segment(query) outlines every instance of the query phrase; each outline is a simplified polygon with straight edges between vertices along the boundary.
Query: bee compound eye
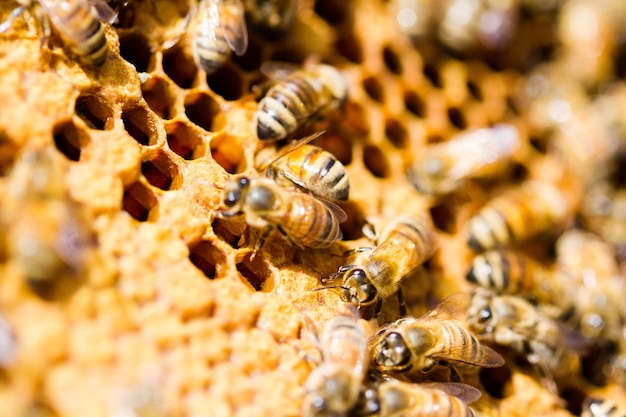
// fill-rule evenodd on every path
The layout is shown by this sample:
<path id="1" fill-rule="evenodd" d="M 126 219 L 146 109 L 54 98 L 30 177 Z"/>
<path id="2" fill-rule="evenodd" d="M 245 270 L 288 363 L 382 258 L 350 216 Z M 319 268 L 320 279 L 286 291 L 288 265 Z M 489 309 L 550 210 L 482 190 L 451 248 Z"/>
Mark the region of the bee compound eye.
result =
<path id="1" fill-rule="evenodd" d="M 478 322 L 481 323 L 485 323 L 489 321 L 492 317 L 492 312 L 491 308 L 488 306 L 479 311 L 478 316 Z"/>
<path id="2" fill-rule="evenodd" d="M 249 178 L 244 176 L 245 177 L 240 177 L 237 182 L 238 186 L 240 189 L 244 189 L 248 187 L 250 183 L 250 179 Z"/>
<path id="3" fill-rule="evenodd" d="M 410 353 L 401 335 L 396 332 L 390 332 L 383 340 L 381 344 L 378 359 L 379 363 L 385 366 L 392 367 L 400 367 L 410 363 Z"/>
<path id="4" fill-rule="evenodd" d="M 241 193 L 239 190 L 231 190 L 226 193 L 224 200 L 224 204 L 228 207 L 232 207 L 239 201 Z"/>

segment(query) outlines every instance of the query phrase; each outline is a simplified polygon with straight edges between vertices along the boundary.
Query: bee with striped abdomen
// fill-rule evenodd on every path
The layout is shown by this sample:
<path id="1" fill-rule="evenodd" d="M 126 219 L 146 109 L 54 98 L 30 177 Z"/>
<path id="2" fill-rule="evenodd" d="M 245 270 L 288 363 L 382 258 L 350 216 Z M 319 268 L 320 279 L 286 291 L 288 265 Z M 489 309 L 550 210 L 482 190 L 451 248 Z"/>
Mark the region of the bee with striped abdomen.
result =
<path id="1" fill-rule="evenodd" d="M 299 2 L 298 0 L 244 0 L 245 4 L 246 14 L 252 26 L 258 29 L 262 34 L 271 39 L 277 38 L 285 34 L 291 28 L 297 14 Z"/>
<path id="2" fill-rule="evenodd" d="M 427 260 L 433 253 L 436 247 L 435 235 L 430 225 L 422 219 L 411 215 L 404 215 L 395 219 L 384 229 L 380 239 L 381 243 L 362 261 L 354 264 L 341 267 L 335 274 L 326 281 L 331 281 L 341 275 L 343 294 L 344 298 L 359 308 L 361 316 L 367 319 L 371 318 L 379 313 L 382 305 L 382 299 L 396 292 L 401 281 L 408 276 Z"/>
<path id="3" fill-rule="evenodd" d="M 104 34 L 104 28 L 101 21 L 112 22 L 116 17 L 116 13 L 102 0 L 16 0 L 19 5 L 11 14 L 9 18 L 0 25 L 0 32 L 5 32 L 14 20 L 24 12 L 28 10 L 31 15 L 38 21 L 41 26 L 43 37 L 47 39 L 50 35 L 50 21 L 59 34 L 66 46 L 85 64 L 97 66 L 101 66 L 104 62 L 108 53 L 108 44 Z"/>
<path id="4" fill-rule="evenodd" d="M 223 201 L 224 208 L 220 212 L 223 217 L 230 217 L 243 214 L 248 226 L 267 229 L 255 244 L 255 250 L 259 250 L 265 239 L 275 226 L 294 246 L 300 248 L 307 247 L 324 248 L 341 239 L 343 235 L 338 225 L 346 219 L 346 214 L 337 206 L 330 202 L 324 202 L 306 193 L 284 189 L 268 178 L 256 178 L 243 175 L 237 175 L 232 177 L 225 187 Z"/>
<path id="5" fill-rule="evenodd" d="M 462 303 L 455 296 L 445 300 L 427 314 L 418 318 L 409 317 L 403 318 L 384 328 L 375 335 L 370 344 L 373 367 L 384 373 L 426 373 L 439 364 L 450 368 L 452 380 L 458 380 L 458 371 L 473 371 L 480 367 L 501 367 L 505 362 L 498 353 L 486 346 L 482 345 L 464 324 L 453 317 L 459 311 L 464 309 L 466 303 Z"/>
<path id="6" fill-rule="evenodd" d="M 258 138 L 262 140 L 278 140 L 290 137 L 302 126 L 326 115 L 333 110 L 339 107 L 346 100 L 348 92 L 348 85 L 347 81 L 340 71 L 329 65 L 312 65 L 306 68 L 297 70 L 285 69 L 284 65 L 276 63 L 271 63 L 262 65 L 262 70 L 272 78 L 277 80 L 260 101 L 258 109 L 255 114 L 255 123 Z"/>

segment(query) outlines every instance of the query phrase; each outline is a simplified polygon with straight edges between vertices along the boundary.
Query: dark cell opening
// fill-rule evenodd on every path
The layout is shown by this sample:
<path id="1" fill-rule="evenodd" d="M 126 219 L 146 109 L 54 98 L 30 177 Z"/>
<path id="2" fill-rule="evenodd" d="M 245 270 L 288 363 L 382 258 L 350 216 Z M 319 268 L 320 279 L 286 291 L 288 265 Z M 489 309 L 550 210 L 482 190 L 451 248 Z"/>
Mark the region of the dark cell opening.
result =
<path id="1" fill-rule="evenodd" d="M 146 108 L 142 107 L 136 107 L 122 111 L 122 118 L 125 130 L 140 144 L 146 146 L 155 144 L 157 138 L 156 125 L 156 121 Z"/>
<path id="2" fill-rule="evenodd" d="M 519 108 L 517 104 L 513 98 L 511 96 L 507 96 L 506 98 L 506 102 L 507 108 L 513 115 L 517 116 L 521 115 Z"/>
<path id="3" fill-rule="evenodd" d="M 271 56 L 271 61 L 281 62 L 285 62 L 298 65 L 302 65 L 304 63 L 308 56 L 307 52 L 301 48 L 299 49 L 281 49 L 275 52 Z"/>
<path id="4" fill-rule="evenodd" d="M 342 24 L 348 17 L 348 9 L 350 6 L 350 2 L 346 2 L 343 0 L 316 0 L 314 7 L 315 13 L 323 19 L 327 21 L 331 26 L 336 26 Z"/>
<path id="5" fill-rule="evenodd" d="M 56 148 L 71 161 L 79 161 L 81 155 L 82 149 L 90 138 L 86 133 L 81 131 L 72 121 L 68 121 L 55 125 L 53 132 L 53 137 Z"/>
<path id="6" fill-rule="evenodd" d="M 251 261 L 251 254 L 245 256 L 241 263 L 237 263 L 236 268 L 244 279 L 257 291 L 270 291 L 272 286 L 271 273 L 260 256 L 257 256 Z"/>
<path id="7" fill-rule="evenodd" d="M 353 156 L 352 151 L 353 148 L 350 140 L 342 136 L 336 135 L 338 134 L 329 133 L 318 139 L 321 147 L 334 155 L 343 165 L 348 166 L 352 161 Z"/>
<path id="8" fill-rule="evenodd" d="M 441 88 L 442 87 L 442 83 L 440 75 L 438 70 L 436 67 L 426 64 L 423 69 L 423 73 L 433 86 L 437 88 Z"/>
<path id="9" fill-rule="evenodd" d="M 570 386 L 563 389 L 560 394 L 561 398 L 565 400 L 566 404 L 566 408 L 572 415 L 579 416 L 582 412 L 584 399 L 587 397 L 587 393 L 581 389 L 577 387 Z M 607 413 L 607 417 L 610 413 Z"/>
<path id="10" fill-rule="evenodd" d="M 364 148 L 363 153 L 363 157 L 365 166 L 375 177 L 382 178 L 387 178 L 390 174 L 390 166 L 385 154 L 378 146 L 369 145 Z"/>
<path id="11" fill-rule="evenodd" d="M 548 146 L 549 140 L 545 137 L 530 137 L 529 140 L 530 145 L 536 150 L 543 154 L 547 153 Z"/>
<path id="12" fill-rule="evenodd" d="M 105 130 L 113 129 L 113 122 L 114 112 L 112 106 L 102 98 L 92 94 L 86 94 L 78 97 L 75 104 L 75 112 L 86 124 L 90 129 Z"/>
<path id="13" fill-rule="evenodd" d="M 387 119 L 385 123 L 385 134 L 393 146 L 398 149 L 405 149 L 408 145 L 408 133 L 406 129 L 402 123 L 395 119 Z"/>
<path id="14" fill-rule="evenodd" d="M 363 226 L 365 223 L 365 217 L 363 213 L 356 204 L 350 201 L 344 202 L 341 203 L 341 208 L 347 213 L 347 220 L 339 226 L 343 235 L 343 241 L 355 240 L 363 237 Z"/>
<path id="15" fill-rule="evenodd" d="M 155 207 L 157 203 L 157 199 L 149 188 L 139 182 L 135 182 L 126 189 L 123 196 L 123 209 L 131 215 L 135 219 L 142 222 L 147 220 L 150 210 Z"/>
<path id="16" fill-rule="evenodd" d="M 509 384 L 512 376 L 511 371 L 507 365 L 497 368 L 485 368 L 481 369 L 479 376 L 482 384 L 488 394 L 495 398 L 500 399 L 505 398 L 507 385 Z"/>
<path id="17" fill-rule="evenodd" d="M 161 151 L 151 159 L 142 163 L 141 168 L 142 173 L 151 185 L 163 190 L 167 190 L 171 188 L 173 179 L 179 175 L 179 171 L 177 166 L 167 153 Z"/>
<path id="18" fill-rule="evenodd" d="M 403 73 L 403 68 L 401 60 L 397 53 L 389 46 L 385 46 L 383 50 L 383 59 L 387 68 L 394 74 L 399 75 Z"/>
<path id="19" fill-rule="evenodd" d="M 212 74 L 207 75 L 207 83 L 213 92 L 221 96 L 226 100 L 230 101 L 239 99 L 243 95 L 244 89 L 244 80 L 242 79 L 240 71 L 230 64 L 227 64 L 222 67 Z"/>
<path id="20" fill-rule="evenodd" d="M 184 89 L 192 88 L 198 72 L 196 64 L 191 56 L 184 51 L 181 47 L 175 46 L 164 52 L 163 57 L 163 69 L 170 79 L 180 87 Z"/>
<path id="21" fill-rule="evenodd" d="M 247 50 L 242 56 L 232 55 L 232 60 L 236 63 L 243 69 L 246 71 L 253 71 L 259 68 L 263 60 L 263 48 L 261 44 L 257 43 L 253 37 L 249 37 L 249 41 Z"/>
<path id="22" fill-rule="evenodd" d="M 129 33 L 120 35 L 120 54 L 124 59 L 133 64 L 138 72 L 149 72 L 152 54 L 150 45 L 148 39 L 138 33 L 134 33 Z"/>
<path id="23" fill-rule="evenodd" d="M 464 129 L 468 126 L 467 125 L 466 121 L 463 115 L 461 110 L 455 107 L 452 107 L 447 110 L 449 120 L 453 126 L 457 127 L 459 129 Z"/>
<path id="24" fill-rule="evenodd" d="M 449 233 L 456 233 L 457 230 L 455 218 L 453 209 L 450 208 L 449 205 L 444 202 L 440 202 L 430 208 L 430 213 L 435 227 L 440 230 Z"/>
<path id="25" fill-rule="evenodd" d="M 483 96 L 482 92 L 477 84 L 470 80 L 468 80 L 467 83 L 467 87 L 472 97 L 478 101 L 482 101 L 483 100 Z"/>
<path id="26" fill-rule="evenodd" d="M 193 265 L 203 272 L 206 277 L 214 280 L 226 263 L 226 256 L 215 246 L 209 241 L 202 241 L 189 247 L 189 258 Z"/>
<path id="27" fill-rule="evenodd" d="M 212 97 L 204 93 L 193 93 L 188 95 L 185 99 L 184 108 L 185 106 L 185 112 L 190 121 L 202 128 L 208 131 L 211 131 L 214 118 L 219 111 L 219 105 Z"/>
<path id="28" fill-rule="evenodd" d="M 365 90 L 368 95 L 374 100 L 380 102 L 384 102 L 384 91 L 382 86 L 376 77 L 369 77 L 364 79 L 362 83 Z"/>
<path id="29" fill-rule="evenodd" d="M 423 118 L 425 114 L 425 103 L 415 92 L 411 91 L 405 91 L 404 96 L 404 104 L 406 109 L 411 113 L 419 118 Z"/>
<path id="30" fill-rule="evenodd" d="M 231 226 L 233 224 L 227 220 L 216 218 L 211 225 L 212 229 L 216 236 L 220 238 L 234 248 L 238 248 L 238 244 L 242 233 L 243 233 L 243 228 L 239 233 L 234 231 Z"/>
<path id="31" fill-rule="evenodd" d="M 203 142 L 201 137 L 183 122 L 177 122 L 166 126 L 167 140 L 170 149 L 183 158 L 189 160 L 194 159 L 202 152 L 197 152 L 198 148 Z"/>
<path id="32" fill-rule="evenodd" d="M 363 61 L 363 56 L 361 47 L 359 43 L 353 33 L 349 35 L 340 37 L 336 43 L 336 48 L 339 53 L 345 58 L 349 61 L 356 64 L 361 64 Z"/>
<path id="33" fill-rule="evenodd" d="M 164 119 L 171 119 L 173 116 L 173 111 L 175 104 L 175 94 L 171 89 L 169 83 L 164 79 L 156 77 L 150 77 L 147 81 L 143 83 L 141 87 L 144 99 L 155 114 Z"/>

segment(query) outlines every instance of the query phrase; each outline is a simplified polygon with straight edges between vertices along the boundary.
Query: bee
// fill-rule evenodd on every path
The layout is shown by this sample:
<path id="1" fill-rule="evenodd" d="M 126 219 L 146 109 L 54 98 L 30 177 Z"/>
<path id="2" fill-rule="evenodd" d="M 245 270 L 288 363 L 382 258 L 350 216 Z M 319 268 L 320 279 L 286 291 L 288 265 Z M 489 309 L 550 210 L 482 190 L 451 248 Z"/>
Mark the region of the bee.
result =
<path id="1" fill-rule="evenodd" d="M 547 182 L 527 181 L 514 188 L 509 190 L 491 200 L 476 214 L 469 221 L 469 246 L 476 251 L 486 250 L 498 247 L 508 246 L 514 243 L 520 242 L 564 223 L 569 213 L 568 203 L 562 191 Z"/>
<path id="2" fill-rule="evenodd" d="M 583 351 L 587 343 L 580 335 L 568 329 L 555 319 L 521 297 L 510 295 L 496 295 L 489 291 L 481 288 L 476 288 L 469 307 L 467 321 L 470 329 L 476 333 L 482 341 L 509 347 L 525 357 L 529 363 L 538 367 L 546 377 L 565 374 L 579 367 L 577 353 Z"/>
<path id="3" fill-rule="evenodd" d="M 560 289 L 556 284 L 556 279 L 554 271 L 522 253 L 510 250 L 490 250 L 474 257 L 471 267 L 466 276 L 466 280 L 498 294 L 515 294 L 527 297 L 540 302 L 550 302 Z"/>
<path id="4" fill-rule="evenodd" d="M 103 0 L 16 0 L 19 5 L 11 14 L 7 20 L 0 25 L 0 33 L 6 31 L 15 19 L 27 10 L 39 22 L 45 39 L 50 37 L 50 21 L 58 32 L 66 46 L 85 64 L 96 66 L 101 66 L 104 62 L 108 53 L 108 44 L 104 34 L 104 28 L 101 21 L 110 23 L 114 21 L 117 15 Z"/>
<path id="5" fill-rule="evenodd" d="M 347 98 L 348 90 L 348 82 L 339 70 L 329 65 L 313 65 L 305 69 L 291 70 L 276 68 L 276 63 L 263 65 L 262 70 L 278 80 L 267 92 L 260 102 L 258 109 L 255 114 L 255 122 L 258 138 L 262 140 L 278 140 L 288 138 L 301 126 L 324 116 L 342 105 Z"/>
<path id="6" fill-rule="evenodd" d="M 243 214 L 248 226 L 267 229 L 256 243 L 255 251 L 259 250 L 268 234 L 276 227 L 291 244 L 301 249 L 305 247 L 324 248 L 341 239 L 343 235 L 338 225 L 346 219 L 346 214 L 337 206 L 329 202 L 323 202 L 312 196 L 307 194 L 282 188 L 269 178 L 256 178 L 243 175 L 237 175 L 232 177 L 225 187 L 223 199 L 224 209 L 220 211 L 222 216 L 227 217 Z"/>
<path id="7" fill-rule="evenodd" d="M 295 148 L 289 147 L 284 151 L 279 152 L 277 156 L 269 158 L 272 148 L 266 148 L 256 154 L 256 165 L 259 172 L 265 171 L 265 175 L 281 186 L 287 188 L 295 186 L 325 200 L 336 201 L 344 201 L 348 199 L 349 189 L 349 182 L 345 167 L 333 154 L 313 145 L 302 144 Z"/>
<path id="8" fill-rule="evenodd" d="M 408 317 L 401 319 L 379 331 L 370 342 L 373 367 L 384 373 L 426 373 L 439 364 L 448 367 L 453 381 L 459 381 L 458 371 L 472 371 L 480 367 L 501 367 L 504 363 L 503 358 L 495 351 L 479 342 L 462 321 L 452 318 L 463 307 L 463 303 L 454 296 L 445 300 L 428 313 L 418 318 Z"/>
<path id="9" fill-rule="evenodd" d="M 389 378 L 383 382 L 366 390 L 362 394 L 360 404 L 352 415 L 360 417 L 372 416 L 387 417 L 413 416 L 436 417 L 454 416 L 459 417 L 476 417 L 474 411 L 467 405 L 477 400 L 482 395 L 479 390 L 469 385 L 460 383 L 409 383 Z"/>
<path id="10" fill-rule="evenodd" d="M 346 415 L 354 406 L 358 399 L 365 372 L 368 367 L 368 337 L 358 323 L 347 317 L 340 316 L 332 319 L 328 324 L 325 329 L 320 342 L 322 348 L 323 362 L 311 372 L 305 384 L 307 394 L 302 407 L 302 416 L 337 416 Z"/>
<path id="11" fill-rule="evenodd" d="M 451 192 L 460 187 L 467 178 L 484 176 L 491 174 L 509 158 L 520 145 L 519 132 L 515 126 L 508 124 L 498 124 L 491 127 L 462 132 L 450 141 L 426 146 L 414 161 L 408 172 L 409 178 L 414 186 L 420 191 L 432 194 L 442 194 Z"/>
<path id="12" fill-rule="evenodd" d="M 423 219 L 410 215 L 402 215 L 393 221 L 384 229 L 380 239 L 381 243 L 361 262 L 341 267 L 338 271 L 326 281 L 331 281 L 342 275 L 342 286 L 344 298 L 359 308 L 361 316 L 367 319 L 377 315 L 380 311 L 382 306 L 382 299 L 396 292 L 401 281 L 412 273 L 432 255 L 436 247 L 435 235 L 431 227 Z"/>
<path id="13" fill-rule="evenodd" d="M 622 408 L 612 400 L 604 398 L 597 398 L 587 397 L 584 402 L 581 417 L 626 417 L 626 409 Z"/>
<path id="14" fill-rule="evenodd" d="M 270 39 L 278 38 L 284 35 L 292 26 L 298 10 L 299 0 L 245 0 L 245 10 L 250 23 Z"/>

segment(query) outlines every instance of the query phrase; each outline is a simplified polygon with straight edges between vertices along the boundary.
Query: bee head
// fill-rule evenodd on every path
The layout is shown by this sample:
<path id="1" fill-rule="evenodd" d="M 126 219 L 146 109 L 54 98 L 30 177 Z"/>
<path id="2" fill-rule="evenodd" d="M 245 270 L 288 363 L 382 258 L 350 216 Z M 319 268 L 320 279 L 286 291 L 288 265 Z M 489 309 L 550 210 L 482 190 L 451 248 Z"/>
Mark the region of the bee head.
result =
<path id="1" fill-rule="evenodd" d="M 347 288 L 349 293 L 343 295 L 351 302 L 359 304 L 362 303 L 371 303 L 374 299 L 378 297 L 378 293 L 376 289 L 372 284 L 365 271 L 360 268 L 355 268 L 348 271 L 344 277 L 343 286 Z"/>
<path id="2" fill-rule="evenodd" d="M 401 335 L 397 332 L 390 332 L 384 336 L 375 350 L 376 354 L 375 361 L 381 366 L 391 368 L 397 371 L 399 371 L 411 365 L 411 351 Z"/>

